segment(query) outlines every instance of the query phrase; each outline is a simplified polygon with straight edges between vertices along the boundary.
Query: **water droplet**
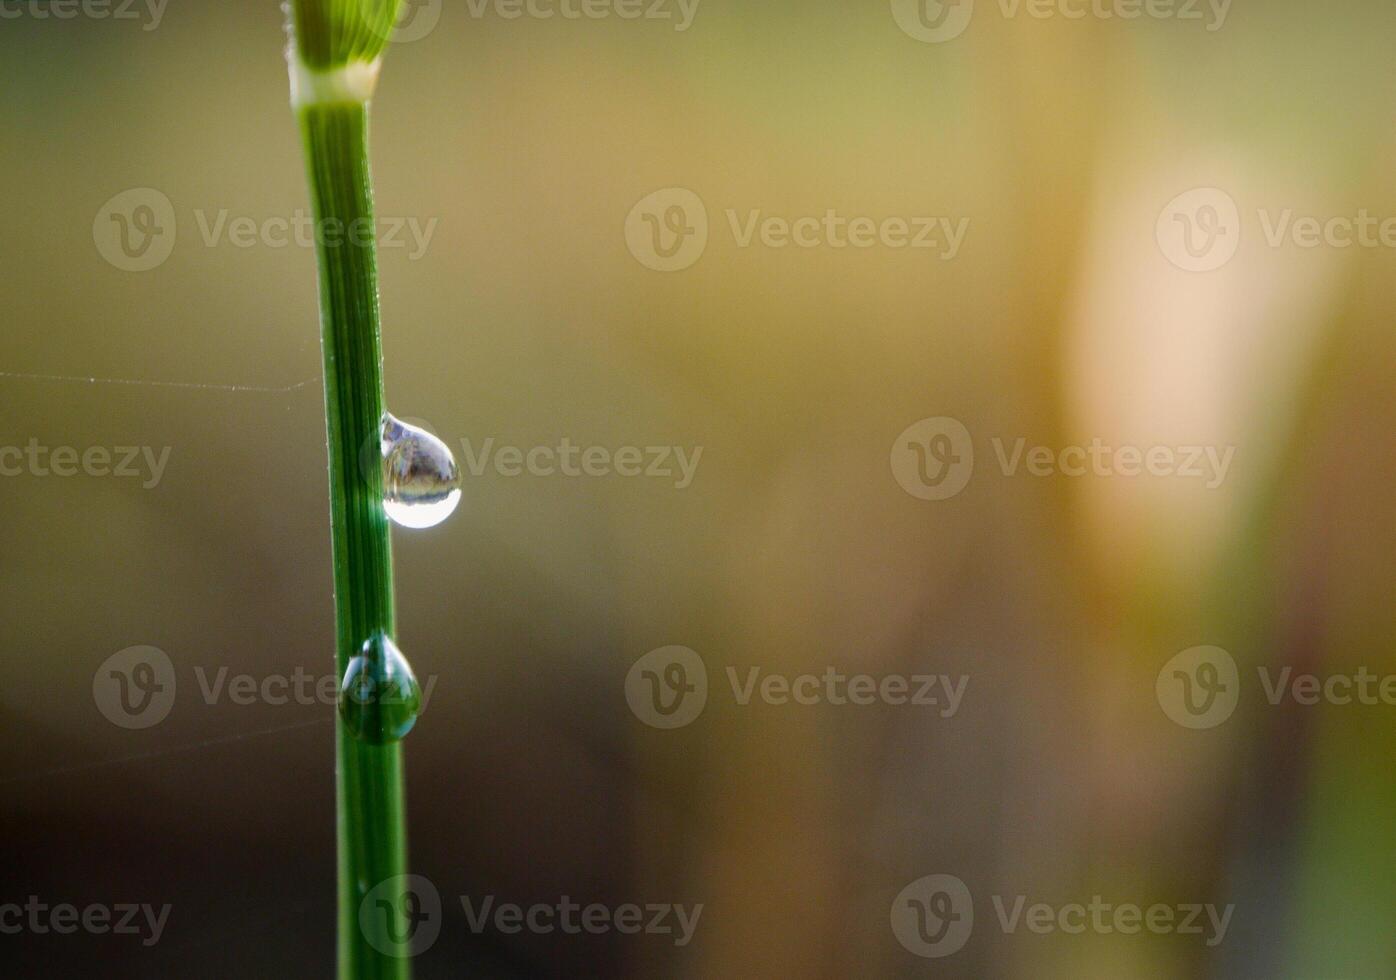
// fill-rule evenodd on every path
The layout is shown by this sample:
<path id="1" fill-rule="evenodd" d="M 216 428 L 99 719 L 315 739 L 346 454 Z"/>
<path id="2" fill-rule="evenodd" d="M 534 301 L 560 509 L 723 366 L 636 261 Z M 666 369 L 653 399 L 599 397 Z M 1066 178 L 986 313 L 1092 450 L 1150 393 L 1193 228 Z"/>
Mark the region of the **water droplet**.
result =
<path id="1" fill-rule="evenodd" d="M 384 509 L 390 519 L 401 526 L 416 529 L 429 528 L 442 522 L 454 511 L 461 497 L 459 469 L 451 452 L 444 442 L 425 430 L 385 413 L 380 438 L 384 485 Z"/>
<path id="2" fill-rule="evenodd" d="M 338 703 L 340 714 L 349 730 L 361 740 L 374 744 L 386 744 L 400 740 L 413 728 L 419 712 L 421 696 L 418 683 L 407 660 L 393 641 L 385 635 L 377 634 L 364 644 L 359 654 L 350 661 L 340 688 Z"/>

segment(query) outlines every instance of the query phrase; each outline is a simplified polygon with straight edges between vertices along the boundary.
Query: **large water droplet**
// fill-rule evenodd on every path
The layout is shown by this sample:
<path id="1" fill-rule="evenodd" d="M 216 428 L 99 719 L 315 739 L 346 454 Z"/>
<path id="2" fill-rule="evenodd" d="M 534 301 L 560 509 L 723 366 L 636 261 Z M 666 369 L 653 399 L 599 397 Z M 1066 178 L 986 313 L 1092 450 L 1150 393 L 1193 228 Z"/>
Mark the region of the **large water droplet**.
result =
<path id="1" fill-rule="evenodd" d="M 444 442 L 425 430 L 385 414 L 380 438 L 384 485 L 384 509 L 390 519 L 401 526 L 417 529 L 432 527 L 442 522 L 454 511 L 461 497 L 459 469 L 451 452 Z"/>
<path id="2" fill-rule="evenodd" d="M 392 640 L 382 633 L 365 642 L 359 654 L 350 661 L 341 684 L 338 702 L 339 712 L 349 730 L 361 740 L 374 744 L 386 744 L 402 739 L 415 724 L 420 708 L 420 688 L 407 660 Z"/>

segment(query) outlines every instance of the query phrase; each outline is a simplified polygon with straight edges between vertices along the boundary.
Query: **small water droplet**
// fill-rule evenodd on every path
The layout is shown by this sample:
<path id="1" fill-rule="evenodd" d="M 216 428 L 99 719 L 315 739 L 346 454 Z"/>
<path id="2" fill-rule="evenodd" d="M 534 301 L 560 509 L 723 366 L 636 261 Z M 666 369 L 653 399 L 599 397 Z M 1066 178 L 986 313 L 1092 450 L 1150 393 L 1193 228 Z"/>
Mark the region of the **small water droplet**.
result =
<path id="1" fill-rule="evenodd" d="M 349 730 L 359 739 L 374 744 L 386 744 L 400 740 L 413 728 L 420 710 L 420 688 L 408 662 L 394 642 L 384 634 L 378 634 L 365 642 L 359 654 L 350 661 L 341 684 L 338 701 L 339 712 Z"/>
<path id="2" fill-rule="evenodd" d="M 384 486 L 383 508 L 391 520 L 403 527 L 418 529 L 433 527 L 446 519 L 455 509 L 461 497 L 459 469 L 449 448 L 440 439 L 423 429 L 385 414 L 380 439 Z"/>

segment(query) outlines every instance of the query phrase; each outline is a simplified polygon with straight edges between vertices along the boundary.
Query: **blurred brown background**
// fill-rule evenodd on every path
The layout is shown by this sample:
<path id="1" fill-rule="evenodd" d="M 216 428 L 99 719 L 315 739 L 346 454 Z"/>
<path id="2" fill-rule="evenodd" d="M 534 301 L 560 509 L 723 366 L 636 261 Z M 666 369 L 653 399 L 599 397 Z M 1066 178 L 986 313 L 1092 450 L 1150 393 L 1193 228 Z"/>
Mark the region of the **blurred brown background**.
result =
<path id="1" fill-rule="evenodd" d="M 504 16 L 496 5 L 448 0 L 414 10 L 432 29 L 390 48 L 373 112 L 379 216 L 435 229 L 425 249 L 383 246 L 381 268 L 388 403 L 458 448 L 483 446 L 703 447 L 694 480 L 466 473 L 461 510 L 438 529 L 395 533 L 401 644 L 432 696 L 406 746 L 412 863 L 442 894 L 441 936 L 416 962 L 419 977 L 1392 977 L 1396 704 L 1269 703 L 1259 676 L 1393 674 L 1393 249 L 1268 239 L 1274 217 L 1396 216 L 1391 5 L 1248 0 L 1178 16 L 1043 18 L 979 0 L 962 36 L 925 42 L 898 26 L 908 4 L 702 0 L 685 31 L 675 19 Z M 170 447 L 161 479 L 41 475 L 28 463 L 0 480 L 2 902 L 170 904 L 162 936 L 0 933 L 6 976 L 330 976 L 335 948 L 332 707 L 205 699 L 198 681 L 224 667 L 257 680 L 332 670 L 332 605 L 314 260 L 310 248 L 205 235 L 218 218 L 289 219 L 309 207 L 275 4 L 171 2 L 158 17 L 39 16 L 48 6 L 0 4 L 0 164 L 5 172 L 0 447 Z M 954 715 L 915 705 L 738 704 L 726 671 L 968 677 Z M 584 935 L 472 928 L 459 900 L 704 905 L 691 943 L 649 933 Z M 968 219 L 960 250 L 742 246 L 728 216 L 822 216 Z M 1235 451 L 1220 487 L 1180 476 L 1006 475 L 993 447 L 1206 445 Z M 1232 906 L 1224 941 L 1167 933 L 1005 931 L 992 898 L 1061 905 L 1108 903 Z M 94 702 L 94 674 L 111 654 L 141 644 L 167 653 L 179 684 L 169 717 L 143 730 L 114 726 Z M 675 273 L 653 272 L 627 245 L 627 214 L 650 193 L 685 188 L 704 203 L 710 238 L 698 261 Z M 1235 716 L 1199 731 L 1170 721 L 1155 684 L 1171 657 L 1200 645 L 1223 647 L 1240 667 Z M 673 731 L 648 726 L 626 703 L 627 673 L 645 653 L 688 646 L 705 664 L 709 699 L 697 720 Z M 974 438 L 973 479 L 952 500 L 918 500 L 895 479 L 901 432 L 929 417 L 956 418 Z M 938 873 L 960 878 L 974 897 L 974 930 L 961 950 L 930 960 L 903 946 L 894 927 L 903 888 Z M 1211 271 L 1187 272 L 1157 232 L 1172 199 L 1200 187 L 1236 202 L 1236 256 Z M 105 202 L 135 187 L 157 190 L 174 209 L 169 258 L 147 272 L 119 269 L 100 250 Z"/>

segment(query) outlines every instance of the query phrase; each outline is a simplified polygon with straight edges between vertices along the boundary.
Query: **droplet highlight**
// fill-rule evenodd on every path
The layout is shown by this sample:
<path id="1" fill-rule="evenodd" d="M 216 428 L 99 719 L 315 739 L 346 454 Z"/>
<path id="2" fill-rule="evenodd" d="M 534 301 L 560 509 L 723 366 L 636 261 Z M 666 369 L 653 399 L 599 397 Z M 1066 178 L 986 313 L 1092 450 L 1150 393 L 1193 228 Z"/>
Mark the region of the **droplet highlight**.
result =
<path id="1" fill-rule="evenodd" d="M 402 421 L 389 414 L 384 415 L 380 438 L 384 487 L 383 506 L 388 517 L 398 525 L 414 529 L 434 527 L 452 514 L 461 498 L 459 469 L 450 450 L 444 442 L 425 430 Z"/>
<path id="2" fill-rule="evenodd" d="M 372 744 L 388 744 L 402 739 L 414 726 L 421 707 L 420 688 L 408 661 L 393 641 L 384 634 L 377 634 L 364 643 L 360 653 L 350 661 L 341 684 L 338 701 L 339 712 L 346 726 L 357 738 Z"/>

